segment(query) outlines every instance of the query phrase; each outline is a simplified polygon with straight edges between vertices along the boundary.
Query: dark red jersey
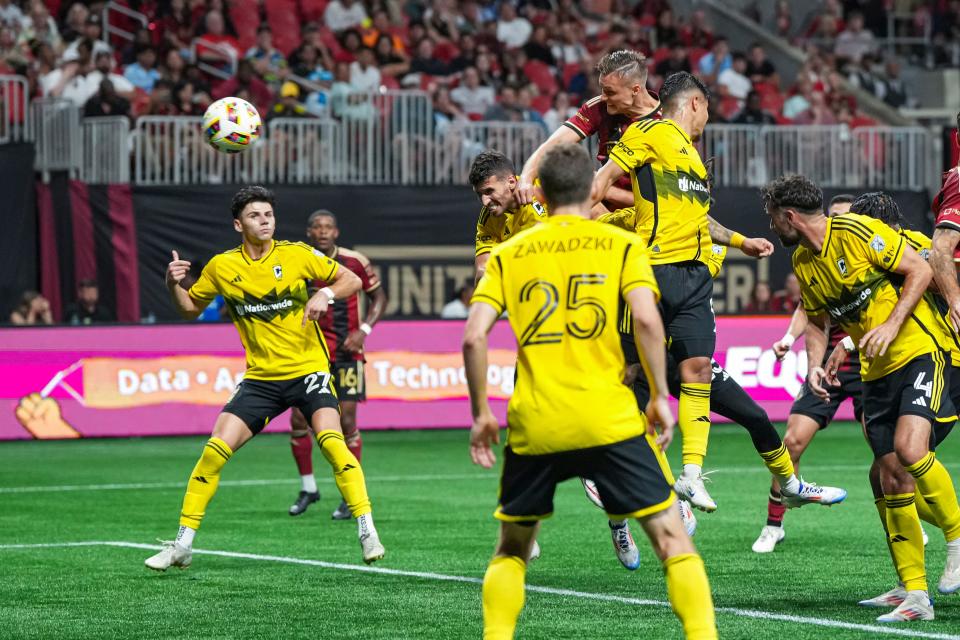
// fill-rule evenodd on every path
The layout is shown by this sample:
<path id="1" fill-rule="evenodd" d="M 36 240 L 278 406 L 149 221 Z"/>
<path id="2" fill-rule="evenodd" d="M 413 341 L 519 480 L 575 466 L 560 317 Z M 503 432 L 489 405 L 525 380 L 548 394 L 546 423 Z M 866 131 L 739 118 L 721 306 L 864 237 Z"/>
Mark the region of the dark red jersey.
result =
<path id="1" fill-rule="evenodd" d="M 831 323 L 828 334 L 828 343 L 824 358 L 824 365 L 834 349 L 848 334 L 837 324 Z M 859 351 L 848 354 L 845 364 L 838 370 L 842 372 L 860 372 L 860 366 Z"/>
<path id="2" fill-rule="evenodd" d="M 602 165 L 606 163 L 610 151 L 617 143 L 626 128 L 633 122 L 651 118 L 660 119 L 659 107 L 646 115 L 633 119 L 621 114 L 614 115 L 609 113 L 606 106 L 601 97 L 597 96 L 585 102 L 574 116 L 564 122 L 564 126 L 570 127 L 582 140 L 596 134 L 598 138 L 598 147 L 597 160 Z M 632 189 L 629 175 L 625 175 L 614 185 L 627 190 Z M 651 93 L 652 97 L 657 98 L 656 94 Z"/>
<path id="3" fill-rule="evenodd" d="M 933 201 L 932 210 L 936 217 L 935 227 L 951 229 L 960 232 L 960 167 L 956 167 L 943 174 L 942 188 Z M 954 255 L 955 262 L 960 260 L 960 248 L 956 248 Z"/>
<path id="4" fill-rule="evenodd" d="M 343 348 L 343 342 L 351 332 L 358 330 L 361 324 L 360 311 L 360 291 L 358 293 L 345 299 L 336 300 L 325 315 L 320 318 L 319 323 L 329 350 L 331 361 L 364 360 L 363 353 L 351 353 Z M 381 284 L 368 259 L 361 253 L 338 246 L 332 258 L 344 268 L 349 269 L 361 279 L 362 291 L 369 294 L 379 288 Z M 312 285 L 321 288 L 329 284 L 321 281 L 316 281 Z"/>

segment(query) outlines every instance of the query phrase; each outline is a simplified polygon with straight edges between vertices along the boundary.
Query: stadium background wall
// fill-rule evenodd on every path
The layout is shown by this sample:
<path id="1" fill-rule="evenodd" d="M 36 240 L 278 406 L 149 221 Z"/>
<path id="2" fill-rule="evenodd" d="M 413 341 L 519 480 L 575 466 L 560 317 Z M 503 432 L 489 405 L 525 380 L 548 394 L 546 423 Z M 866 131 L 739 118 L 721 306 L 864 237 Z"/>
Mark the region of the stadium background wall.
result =
<path id="1" fill-rule="evenodd" d="M 12 231 L 2 237 L 6 266 L 0 310 L 6 318 L 23 289 L 38 288 L 49 298 L 56 314 L 74 299 L 77 280 L 94 277 L 101 283 L 101 299 L 125 323 L 149 317 L 162 321 L 177 320 L 161 281 L 172 248 L 199 267 L 212 255 L 238 243 L 228 207 L 237 185 L 162 187 L 141 187 L 125 185 L 88 185 L 56 173 L 48 183 L 37 182 L 35 193 L 23 168 L 29 166 L 22 157 L 0 152 L 7 201 L 14 205 L 8 215 Z M 473 278 L 473 231 L 480 204 L 467 186 L 422 187 L 277 185 L 278 239 L 303 240 L 307 215 L 321 207 L 338 215 L 343 245 L 364 251 L 377 266 L 389 297 L 388 318 L 405 319 L 436 317 L 458 288 Z M 779 247 L 771 259 L 757 262 L 733 250 L 715 285 L 714 306 L 718 314 L 735 314 L 744 307 L 758 278 L 778 290 L 790 268 L 789 253 Z M 755 188 L 717 188 L 713 214 L 719 221 L 748 235 L 772 237 Z M 912 227 L 928 233 L 931 227 L 928 194 L 920 192 L 893 192 Z M 829 189 L 824 196 L 829 199 L 837 192 Z"/>
<path id="2" fill-rule="evenodd" d="M 4 233 L 0 234 L 0 308 L 3 320 L 7 318 L 25 290 L 39 290 L 38 239 L 37 211 L 34 200 L 33 177 L 34 148 L 32 144 L 19 144 L 11 143 L 0 145 L 0 191 L 3 195 L 0 210 L 4 224 Z"/>

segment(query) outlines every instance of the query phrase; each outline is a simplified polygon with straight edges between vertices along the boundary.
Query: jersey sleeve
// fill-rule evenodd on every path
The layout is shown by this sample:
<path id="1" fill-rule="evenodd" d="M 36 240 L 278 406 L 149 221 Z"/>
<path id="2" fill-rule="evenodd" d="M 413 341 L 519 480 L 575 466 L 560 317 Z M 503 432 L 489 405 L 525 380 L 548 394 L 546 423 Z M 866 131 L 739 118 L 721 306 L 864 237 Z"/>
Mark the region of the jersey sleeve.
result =
<path id="1" fill-rule="evenodd" d="M 654 138 L 660 128 L 653 125 L 659 121 L 644 120 L 630 125 L 610 153 L 610 160 L 616 163 L 620 168 L 629 173 L 635 168 L 648 163 L 654 156 Z"/>
<path id="2" fill-rule="evenodd" d="M 360 277 L 363 292 L 370 293 L 381 287 L 381 282 L 369 259 L 363 254 L 356 252 L 357 259 L 363 268 L 356 273 Z"/>
<path id="3" fill-rule="evenodd" d="M 599 222 L 612 225 L 630 232 L 635 232 L 637 224 L 637 213 L 635 207 L 629 207 L 602 214 L 596 220 Z"/>
<path id="4" fill-rule="evenodd" d="M 320 251 L 301 243 L 297 243 L 304 251 L 301 256 L 303 271 L 302 276 L 307 279 L 320 280 L 326 282 L 332 282 L 338 271 L 339 267 L 338 263 L 330 258 Z"/>
<path id="5" fill-rule="evenodd" d="M 477 224 L 475 240 L 475 255 L 479 256 L 490 252 L 497 244 L 494 232 L 490 224 L 491 217 L 488 213 L 485 206 L 481 211 Z"/>
<path id="6" fill-rule="evenodd" d="M 530 204 L 522 206 L 518 215 L 519 219 L 515 221 L 515 228 L 512 233 L 515 234 L 532 227 L 541 222 L 545 221 L 547 217 L 547 211 L 546 206 L 537 200 L 533 200 Z"/>
<path id="7" fill-rule="evenodd" d="M 199 277 L 193 285 L 188 291 L 189 296 L 196 302 L 204 303 L 208 303 L 220 293 L 219 282 L 217 275 L 217 257 L 215 256 L 206 264 Z"/>
<path id="8" fill-rule="evenodd" d="M 844 236 L 851 242 L 863 243 L 862 248 L 868 261 L 875 266 L 887 271 L 892 271 L 896 270 L 902 259 L 907 243 L 904 237 L 885 224 L 877 220 L 870 220 L 867 225 L 871 233 L 869 241 L 865 242 L 849 233 Z"/>
<path id="9" fill-rule="evenodd" d="M 817 316 L 823 314 L 826 309 L 826 303 L 822 298 L 809 284 L 810 278 L 804 263 L 800 258 L 801 250 L 798 249 L 793 255 L 793 270 L 799 283 L 801 291 L 801 304 L 809 316 Z"/>
<path id="10" fill-rule="evenodd" d="M 471 303 L 481 302 L 491 305 L 500 315 L 506 308 L 506 302 L 503 285 L 503 277 L 501 261 L 495 253 L 488 262 L 483 276 L 480 280 L 471 299 Z"/>
<path id="11" fill-rule="evenodd" d="M 960 169 L 955 169 L 948 174 L 944 181 L 943 187 L 936 202 L 937 210 L 935 211 L 936 217 L 935 228 L 945 228 L 960 231 Z"/>
<path id="12" fill-rule="evenodd" d="M 563 125 L 574 131 L 582 139 L 588 138 L 598 130 L 603 116 L 602 112 L 603 106 L 602 102 L 599 97 L 595 97 L 582 105 L 575 115 L 564 122 Z"/>
<path id="13" fill-rule="evenodd" d="M 712 245 L 708 260 L 707 266 L 713 278 L 716 278 L 719 274 L 722 268 L 723 263 L 726 257 L 728 249 L 726 246 L 714 244 Z"/>
<path id="14" fill-rule="evenodd" d="M 625 297 L 629 292 L 639 287 L 645 287 L 653 292 L 656 300 L 660 300 L 660 292 L 645 248 L 637 242 L 630 241 L 625 251 L 623 268 L 621 273 L 620 288 L 621 295 Z"/>

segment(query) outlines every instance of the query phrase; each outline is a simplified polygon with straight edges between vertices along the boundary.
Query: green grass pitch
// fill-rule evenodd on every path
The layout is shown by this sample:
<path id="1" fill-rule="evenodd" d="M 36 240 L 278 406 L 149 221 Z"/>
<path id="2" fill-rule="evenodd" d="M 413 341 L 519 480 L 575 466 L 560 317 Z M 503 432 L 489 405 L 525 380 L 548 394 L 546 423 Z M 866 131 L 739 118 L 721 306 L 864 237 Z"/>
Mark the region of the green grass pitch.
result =
<path id="1" fill-rule="evenodd" d="M 466 431 L 365 433 L 364 463 L 378 527 L 388 552 L 378 567 L 400 571 L 393 574 L 362 571 L 354 523 L 329 520 L 338 498 L 323 457 L 314 455 L 323 500 L 297 519 L 285 513 L 299 487 L 286 436 L 266 435 L 256 438 L 226 466 L 220 490 L 197 537 L 195 548 L 267 556 L 195 555 L 192 568 L 157 574 L 142 567 L 151 550 L 121 546 L 36 547 L 41 543 L 108 541 L 145 544 L 174 536 L 185 480 L 200 451 L 203 438 L 0 443 L 0 638 L 308 638 L 312 639 L 479 638 L 481 634 L 480 586 L 475 582 L 438 579 L 438 575 L 480 579 L 494 544 L 497 474 L 469 464 Z M 809 506 L 786 513 L 787 540 L 772 555 L 758 556 L 749 550 L 765 520 L 768 476 L 743 429 L 724 425 L 713 429 L 706 469 L 716 469 L 710 489 L 720 508 L 715 514 L 700 514 L 696 544 L 704 556 L 715 599 L 721 638 L 804 638 L 960 637 L 960 596 L 935 596 L 937 621 L 879 629 L 873 620 L 880 612 L 858 608 L 855 601 L 887 590 L 895 580 L 866 478 L 870 455 L 858 427 L 838 423 L 819 435 L 805 457 L 804 475 L 817 482 L 844 486 L 850 493 L 845 503 L 831 508 Z M 661 571 L 641 533 L 642 566 L 632 574 L 621 568 L 614 555 L 603 515 L 586 501 L 578 482 L 568 482 L 557 491 L 556 515 L 545 523 L 540 538 L 544 554 L 528 571 L 528 584 L 568 591 L 561 593 L 530 592 L 518 629 L 518 638 L 680 638 L 682 630 L 669 609 L 657 603 L 667 600 Z M 940 532 L 929 526 L 928 577 L 934 590 L 945 560 L 944 542 Z M 960 435 L 944 443 L 939 454 L 960 485 Z M 679 467 L 679 442 L 668 452 L 675 469 Z M 813 625 L 813 619 L 839 622 L 835 627 Z"/>

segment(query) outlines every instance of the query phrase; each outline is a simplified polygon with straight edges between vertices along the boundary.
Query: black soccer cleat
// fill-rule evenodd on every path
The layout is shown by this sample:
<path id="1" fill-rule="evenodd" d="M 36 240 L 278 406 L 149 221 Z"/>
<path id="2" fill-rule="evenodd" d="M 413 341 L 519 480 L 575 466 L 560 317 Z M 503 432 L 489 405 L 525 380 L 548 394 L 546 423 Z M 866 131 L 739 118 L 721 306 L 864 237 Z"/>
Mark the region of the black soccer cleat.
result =
<path id="1" fill-rule="evenodd" d="M 319 501 L 320 496 L 319 492 L 310 493 L 305 491 L 300 491 L 294 504 L 289 509 L 289 515 L 294 516 L 300 515 L 306 511 L 309 505 Z"/>
<path id="2" fill-rule="evenodd" d="M 341 501 L 340 505 L 337 508 L 331 515 L 333 520 L 348 520 L 353 518 L 353 517 L 349 508 L 345 501 Z"/>

